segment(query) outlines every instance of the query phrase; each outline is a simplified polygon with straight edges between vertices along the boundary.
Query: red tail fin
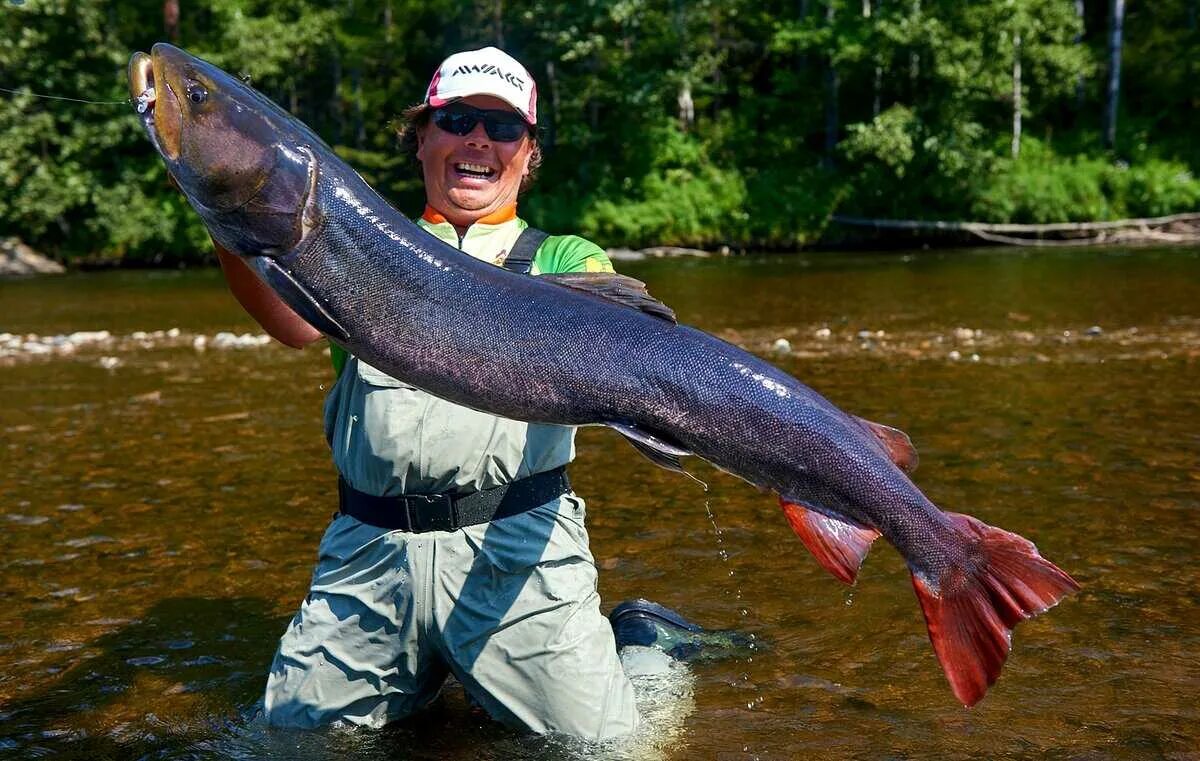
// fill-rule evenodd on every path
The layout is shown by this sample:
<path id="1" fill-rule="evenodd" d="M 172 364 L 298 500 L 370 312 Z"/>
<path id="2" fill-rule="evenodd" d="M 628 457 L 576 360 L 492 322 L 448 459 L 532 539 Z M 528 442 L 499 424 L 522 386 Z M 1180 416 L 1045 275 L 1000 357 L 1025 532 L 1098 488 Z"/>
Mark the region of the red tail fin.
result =
<path id="1" fill-rule="evenodd" d="M 781 498 L 780 503 L 786 517 L 793 530 L 822 566 L 846 584 L 854 584 L 859 569 L 873 542 L 880 534 L 877 530 L 864 528 L 834 519 L 802 505 L 788 502 Z"/>
<path id="2" fill-rule="evenodd" d="M 1012 628 L 1019 622 L 1045 611 L 1079 586 L 1070 576 L 1042 557 L 1032 543 L 1020 536 L 988 525 L 966 515 L 945 513 L 963 532 L 977 543 L 980 561 L 969 567 L 954 567 L 934 581 L 913 574 L 913 583 L 925 617 L 932 645 L 955 695 L 967 707 L 978 702 L 997 678 L 1010 649 Z"/>

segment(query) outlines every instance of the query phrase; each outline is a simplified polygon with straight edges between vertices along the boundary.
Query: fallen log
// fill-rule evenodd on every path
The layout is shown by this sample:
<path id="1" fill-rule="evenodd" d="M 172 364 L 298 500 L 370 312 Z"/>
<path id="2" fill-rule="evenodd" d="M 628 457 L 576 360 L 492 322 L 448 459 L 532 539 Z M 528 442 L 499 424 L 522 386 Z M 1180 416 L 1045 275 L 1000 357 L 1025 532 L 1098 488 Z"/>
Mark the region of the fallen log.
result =
<path id="1" fill-rule="evenodd" d="M 1021 246 L 1046 247 L 1077 246 L 1143 242 L 1172 243 L 1200 242 L 1200 212 L 1190 212 L 1157 217 L 1091 222 L 1072 222 L 1037 224 L 969 222 L 965 221 L 877 219 L 838 215 L 831 217 L 832 221 L 843 225 L 881 230 L 907 230 L 917 232 L 930 232 L 967 233 L 989 242 Z M 1055 238 L 1044 238 L 1045 234 L 1060 236 Z"/>

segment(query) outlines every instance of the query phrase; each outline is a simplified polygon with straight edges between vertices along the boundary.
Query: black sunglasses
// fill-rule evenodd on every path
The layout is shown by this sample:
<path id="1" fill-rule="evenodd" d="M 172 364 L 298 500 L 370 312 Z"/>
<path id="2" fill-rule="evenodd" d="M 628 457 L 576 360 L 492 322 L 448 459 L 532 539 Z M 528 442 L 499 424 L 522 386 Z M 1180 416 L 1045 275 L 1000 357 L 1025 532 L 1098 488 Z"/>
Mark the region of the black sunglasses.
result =
<path id="1" fill-rule="evenodd" d="M 515 142 L 530 129 L 525 121 L 516 113 L 501 109 L 481 109 L 463 104 L 454 104 L 436 109 L 432 112 L 431 119 L 436 126 L 449 133 L 459 136 L 468 135 L 481 120 L 484 125 L 485 131 L 489 138 L 498 142 Z"/>

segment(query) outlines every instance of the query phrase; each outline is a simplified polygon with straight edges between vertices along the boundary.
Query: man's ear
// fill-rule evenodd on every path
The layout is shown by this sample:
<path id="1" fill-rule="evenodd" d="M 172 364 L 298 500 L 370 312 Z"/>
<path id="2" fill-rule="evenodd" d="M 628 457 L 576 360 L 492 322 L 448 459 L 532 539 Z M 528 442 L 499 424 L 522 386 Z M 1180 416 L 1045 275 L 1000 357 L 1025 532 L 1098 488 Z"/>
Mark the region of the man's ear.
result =
<path id="1" fill-rule="evenodd" d="M 423 161 L 424 131 L 422 128 L 417 128 L 415 132 L 417 143 L 417 149 L 415 155 L 418 161 Z"/>

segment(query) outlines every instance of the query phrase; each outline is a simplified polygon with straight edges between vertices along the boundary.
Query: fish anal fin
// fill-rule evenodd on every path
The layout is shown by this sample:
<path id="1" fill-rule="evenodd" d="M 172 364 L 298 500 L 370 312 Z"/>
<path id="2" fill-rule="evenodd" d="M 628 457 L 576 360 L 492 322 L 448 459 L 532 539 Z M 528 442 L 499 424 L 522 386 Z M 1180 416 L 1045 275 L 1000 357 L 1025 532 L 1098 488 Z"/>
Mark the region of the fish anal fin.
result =
<path id="1" fill-rule="evenodd" d="M 1047 610 L 1068 594 L 1079 589 L 1078 583 L 1052 563 L 1042 558 L 1033 544 L 1020 536 L 985 524 L 969 516 L 953 513 L 945 513 L 971 544 L 975 561 L 968 565 L 951 567 L 934 580 L 916 571 L 911 577 L 925 618 L 931 643 L 955 696 L 966 707 L 978 702 L 997 678 L 1010 650 L 1012 629 L 1018 623 Z"/>
<path id="2" fill-rule="evenodd" d="M 915 471 L 919 463 L 919 456 L 909 436 L 901 430 L 861 418 L 855 417 L 858 423 L 874 436 L 885 449 L 893 463 L 907 473 Z"/>
<path id="3" fill-rule="evenodd" d="M 676 324 L 676 315 L 668 306 L 650 296 L 644 283 L 631 277 L 610 272 L 577 272 L 575 273 L 559 273 L 538 275 L 539 277 L 563 286 L 586 292 L 641 311 Z"/>
<path id="4" fill-rule="evenodd" d="M 621 434 L 640 452 L 653 462 L 661 467 L 679 472 L 686 472 L 678 458 L 693 454 L 684 448 L 660 435 L 626 423 L 612 422 L 606 424 Z"/>
<path id="5" fill-rule="evenodd" d="M 786 518 L 792 529 L 821 565 L 841 581 L 849 585 L 854 584 L 859 570 L 874 540 L 880 536 L 877 530 L 851 524 L 831 517 L 800 504 L 781 498 L 780 503 Z"/>

